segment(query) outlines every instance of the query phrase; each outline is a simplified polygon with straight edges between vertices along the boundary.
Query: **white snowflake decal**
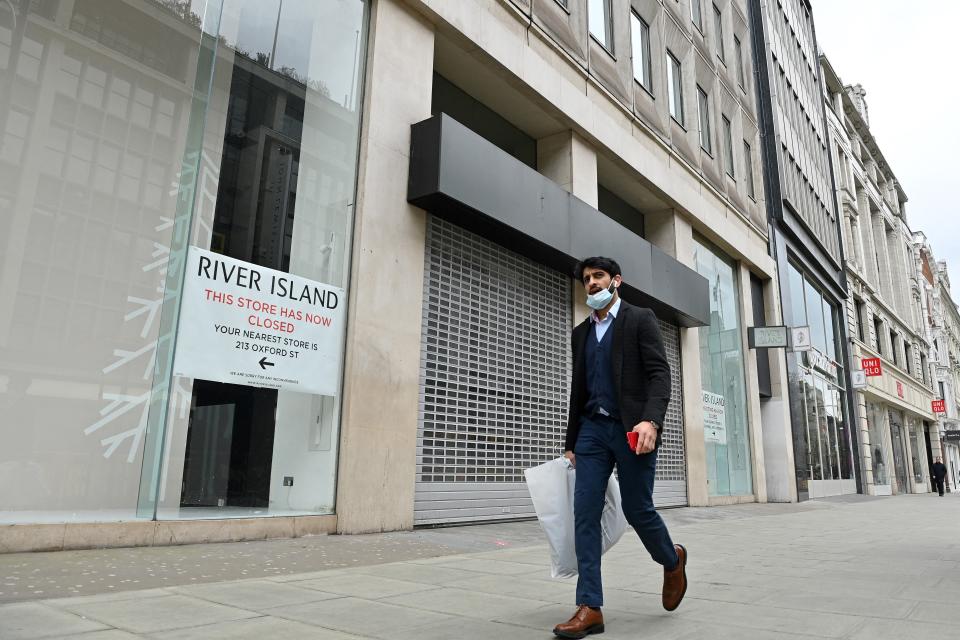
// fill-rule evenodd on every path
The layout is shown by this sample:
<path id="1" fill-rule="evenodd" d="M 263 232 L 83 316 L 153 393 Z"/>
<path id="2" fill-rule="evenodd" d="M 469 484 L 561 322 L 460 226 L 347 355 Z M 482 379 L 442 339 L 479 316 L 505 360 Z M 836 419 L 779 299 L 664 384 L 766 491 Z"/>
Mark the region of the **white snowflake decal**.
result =
<path id="1" fill-rule="evenodd" d="M 141 394 L 128 394 L 103 391 L 101 398 L 108 403 L 100 410 L 100 419 L 85 428 L 84 435 L 90 435 L 112 426 L 117 431 L 100 439 L 104 458 L 109 458 L 126 443 L 126 462 L 134 463 L 147 425 L 151 394 L 150 388 Z M 204 151 L 200 156 L 195 152 L 186 157 L 182 168 L 171 185 L 170 194 L 188 202 L 194 197 L 195 189 L 200 193 L 196 204 L 194 237 L 201 246 L 209 245 L 213 227 L 219 171 L 213 159 Z M 146 341 L 158 321 L 165 298 L 165 283 L 168 269 L 179 271 L 183 257 L 178 255 L 172 262 L 169 245 L 154 241 L 152 251 L 142 268 L 143 273 L 155 273 L 157 277 L 156 297 L 148 298 L 130 296 L 126 299 L 133 309 L 124 315 L 124 322 L 143 321 L 138 335 Z M 168 340 L 170 335 L 146 342 L 136 349 L 114 349 L 113 354 L 115 360 L 102 369 L 104 374 L 138 363 L 143 367 L 141 377 L 149 383 L 155 367 L 159 340 Z M 191 402 L 191 389 L 188 383 L 176 378 L 171 396 L 171 409 L 181 420 L 187 417 Z M 158 234 L 173 229 L 175 222 L 173 218 L 162 217 L 154 230 Z M 166 381 L 158 382 L 157 392 L 166 392 Z"/>

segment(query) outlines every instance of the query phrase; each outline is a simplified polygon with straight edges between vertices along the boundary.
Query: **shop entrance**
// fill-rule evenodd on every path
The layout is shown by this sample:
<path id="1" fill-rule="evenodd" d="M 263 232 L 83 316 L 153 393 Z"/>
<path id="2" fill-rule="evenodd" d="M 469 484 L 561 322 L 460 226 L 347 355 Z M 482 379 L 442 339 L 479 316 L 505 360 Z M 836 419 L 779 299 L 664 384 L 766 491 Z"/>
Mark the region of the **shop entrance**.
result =
<path id="1" fill-rule="evenodd" d="M 908 481 L 907 462 L 905 451 L 903 423 L 902 415 L 894 411 L 889 412 L 892 445 L 896 478 L 898 487 L 896 492 L 901 493 L 910 493 Z"/>

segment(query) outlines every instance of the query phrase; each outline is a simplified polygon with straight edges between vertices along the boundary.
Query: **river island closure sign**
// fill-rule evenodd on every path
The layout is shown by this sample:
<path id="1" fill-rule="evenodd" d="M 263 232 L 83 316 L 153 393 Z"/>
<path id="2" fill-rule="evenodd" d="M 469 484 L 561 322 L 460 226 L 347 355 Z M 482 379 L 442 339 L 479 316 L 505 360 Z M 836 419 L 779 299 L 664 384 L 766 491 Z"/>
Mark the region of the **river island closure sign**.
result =
<path id="1" fill-rule="evenodd" d="M 341 360 L 340 350 L 345 324 L 343 289 L 190 246 L 189 250 L 174 365 L 174 375 L 228 383 L 332 396 L 338 394 Z"/>

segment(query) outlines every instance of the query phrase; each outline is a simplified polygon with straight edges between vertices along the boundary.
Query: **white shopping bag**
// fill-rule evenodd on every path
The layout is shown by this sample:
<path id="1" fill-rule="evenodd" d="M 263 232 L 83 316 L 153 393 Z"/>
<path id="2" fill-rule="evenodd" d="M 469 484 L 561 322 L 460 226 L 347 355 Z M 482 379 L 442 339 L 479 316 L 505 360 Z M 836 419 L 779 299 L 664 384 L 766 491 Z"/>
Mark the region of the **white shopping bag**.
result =
<path id="1" fill-rule="evenodd" d="M 524 471 L 526 482 L 541 526 L 545 533 L 551 550 L 552 578 L 574 577 L 578 572 L 575 548 L 574 512 L 575 469 L 566 457 L 561 457 Z M 627 527 L 627 522 L 623 513 L 618 482 L 615 476 L 611 475 L 607 487 L 604 510 L 601 517 L 602 553 L 606 553 L 622 536 Z"/>

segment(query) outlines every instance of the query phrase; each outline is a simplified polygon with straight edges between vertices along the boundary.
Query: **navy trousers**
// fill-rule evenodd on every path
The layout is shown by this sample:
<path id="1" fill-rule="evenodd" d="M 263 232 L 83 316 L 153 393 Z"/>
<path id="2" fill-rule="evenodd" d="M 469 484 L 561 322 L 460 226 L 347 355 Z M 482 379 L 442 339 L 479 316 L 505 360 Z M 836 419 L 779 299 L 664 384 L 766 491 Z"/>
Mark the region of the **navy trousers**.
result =
<path id="1" fill-rule="evenodd" d="M 583 420 L 575 447 L 576 479 L 574 506 L 575 516 L 575 544 L 578 563 L 577 604 L 599 607 L 603 604 L 601 569 L 602 537 L 600 523 L 608 480 L 616 464 L 623 508 L 628 523 L 634 528 L 652 559 L 667 569 L 675 568 L 678 557 L 665 524 L 655 509 L 652 498 L 657 451 L 637 456 L 630 448 L 623 427 L 619 420 L 598 416 Z"/>

